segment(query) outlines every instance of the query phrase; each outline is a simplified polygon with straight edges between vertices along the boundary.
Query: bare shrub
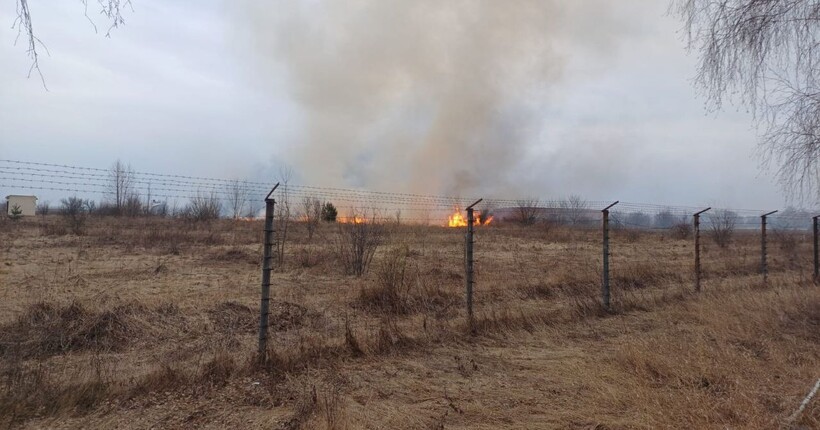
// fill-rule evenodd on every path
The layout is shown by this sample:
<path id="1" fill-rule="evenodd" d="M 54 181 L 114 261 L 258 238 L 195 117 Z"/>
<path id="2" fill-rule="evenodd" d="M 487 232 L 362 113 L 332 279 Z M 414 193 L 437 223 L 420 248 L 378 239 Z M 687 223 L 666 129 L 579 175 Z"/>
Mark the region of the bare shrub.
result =
<path id="1" fill-rule="evenodd" d="M 693 228 L 691 224 L 685 222 L 681 222 L 672 226 L 670 230 L 670 236 L 674 239 L 681 240 L 685 240 L 691 238 L 693 233 Z"/>
<path id="2" fill-rule="evenodd" d="M 529 198 L 516 201 L 516 220 L 523 225 L 530 225 L 535 224 L 538 218 L 539 204 L 539 200 L 535 198 Z"/>
<path id="3" fill-rule="evenodd" d="M 36 214 L 44 216 L 48 215 L 50 211 L 50 202 L 46 200 L 41 202 L 37 204 L 36 209 Z"/>
<path id="4" fill-rule="evenodd" d="M 358 276 L 363 275 L 367 270 L 377 249 L 382 244 L 384 233 L 384 226 L 379 223 L 375 215 L 369 218 L 353 215 L 348 218 L 354 222 L 339 223 L 336 239 L 336 247 L 339 259 L 346 273 Z"/>
<path id="5" fill-rule="evenodd" d="M 133 194 L 133 187 L 135 179 L 135 173 L 129 164 L 128 166 L 119 159 L 109 168 L 109 182 L 107 186 L 106 192 L 113 201 L 114 211 L 116 215 L 122 215 L 127 201 Z"/>
<path id="6" fill-rule="evenodd" d="M 235 219 L 241 217 L 246 206 L 250 190 L 245 182 L 234 179 L 227 185 L 227 197 L 228 207 L 231 212 L 232 217 Z"/>
<path id="7" fill-rule="evenodd" d="M 360 292 L 360 302 L 369 307 L 396 314 L 404 314 L 410 312 L 410 290 L 412 286 L 408 259 L 409 249 L 405 244 L 391 249 L 380 263 L 377 272 L 377 285 L 373 287 L 363 287 Z"/>
<path id="8" fill-rule="evenodd" d="M 275 217 L 277 221 L 277 227 L 275 228 L 276 242 L 276 251 L 275 256 L 278 268 L 284 267 L 285 251 L 288 243 L 291 221 L 291 207 L 290 182 L 293 176 L 293 170 L 288 166 L 284 165 L 279 168 L 279 179 L 280 183 L 279 192 L 279 196 L 275 210 Z"/>
<path id="9" fill-rule="evenodd" d="M 710 215 L 710 236 L 720 248 L 727 248 L 733 236 L 738 216 L 735 212 L 728 210 L 717 210 Z"/>
<path id="10" fill-rule="evenodd" d="M 566 220 L 570 225 L 578 225 L 585 221 L 585 213 L 588 208 L 588 202 L 577 195 L 570 195 L 570 196 L 560 201 L 559 205 Z"/>
<path id="11" fill-rule="evenodd" d="M 189 203 L 182 211 L 182 217 L 197 222 L 214 220 L 219 218 L 222 211 L 222 203 L 216 194 L 211 194 L 209 195 L 199 194 L 191 199 Z"/>
<path id="12" fill-rule="evenodd" d="M 248 199 L 246 206 L 245 217 L 251 219 L 258 217 L 261 209 L 261 204 L 257 201 L 253 199 Z"/>
<path id="13" fill-rule="evenodd" d="M 304 196 L 302 202 L 303 215 L 308 234 L 308 241 L 312 240 L 313 235 L 317 228 L 322 217 L 322 203 L 318 198 L 311 196 Z"/>
<path id="14" fill-rule="evenodd" d="M 61 206 L 60 211 L 63 221 L 66 226 L 73 234 L 82 235 L 84 232 L 88 211 L 86 201 L 78 197 L 74 196 L 61 200 Z"/>
<path id="15" fill-rule="evenodd" d="M 138 193 L 132 192 L 122 201 L 122 205 L 120 209 L 120 214 L 130 217 L 136 217 L 142 215 L 145 211 L 145 206 Z"/>
<path id="16" fill-rule="evenodd" d="M 95 209 L 94 214 L 98 216 L 115 216 L 120 213 L 115 204 L 111 202 L 106 201 L 102 201 Z"/>

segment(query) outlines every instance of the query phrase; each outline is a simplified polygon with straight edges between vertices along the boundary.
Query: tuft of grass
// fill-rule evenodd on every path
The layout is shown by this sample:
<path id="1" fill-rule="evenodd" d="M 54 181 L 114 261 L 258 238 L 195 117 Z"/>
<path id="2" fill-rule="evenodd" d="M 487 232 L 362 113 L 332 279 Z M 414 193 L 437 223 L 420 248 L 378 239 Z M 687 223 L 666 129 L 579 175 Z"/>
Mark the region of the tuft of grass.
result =
<path id="1" fill-rule="evenodd" d="M 200 380 L 212 386 L 221 387 L 226 385 L 231 376 L 237 372 L 237 364 L 234 358 L 228 353 L 223 351 L 218 353 L 203 365 L 199 377 Z"/>
<path id="2" fill-rule="evenodd" d="M 25 312 L 12 322 L 0 327 L 0 356 L 11 354 L 18 354 L 26 358 L 41 358 L 73 351 L 115 351 L 123 349 L 131 340 L 138 336 L 141 329 L 133 321 L 130 316 L 144 309 L 139 306 L 120 305 L 110 310 L 100 311 L 93 311 L 76 302 L 65 305 L 57 305 L 44 302 L 40 302 L 29 306 Z"/>

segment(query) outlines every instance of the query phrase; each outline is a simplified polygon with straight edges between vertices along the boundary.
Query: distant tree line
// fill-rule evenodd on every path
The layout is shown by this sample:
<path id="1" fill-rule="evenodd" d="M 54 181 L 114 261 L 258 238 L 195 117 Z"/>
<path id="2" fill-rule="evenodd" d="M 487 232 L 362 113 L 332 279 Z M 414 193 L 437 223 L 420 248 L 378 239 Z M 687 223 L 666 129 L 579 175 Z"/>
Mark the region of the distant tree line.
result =
<path id="1" fill-rule="evenodd" d="M 51 214 L 61 215 L 66 221 L 66 225 L 70 231 L 80 235 L 88 216 L 133 217 L 172 217 L 197 222 L 205 222 L 222 218 L 256 218 L 262 208 L 261 202 L 257 202 L 251 198 L 251 191 L 246 182 L 236 179 L 228 182 L 223 192 L 197 193 L 180 206 L 176 201 L 170 204 L 167 199 L 158 201 L 152 193 L 150 184 L 146 187 L 139 188 L 137 174 L 130 164 L 117 160 L 109 168 L 106 175 L 103 198 L 97 201 L 76 196 L 61 199 L 57 206 L 53 208 L 49 201 L 45 200 L 38 203 L 36 209 L 37 214 L 43 216 Z M 311 238 L 319 221 L 336 222 L 338 212 L 332 202 L 324 202 L 313 196 L 305 196 L 302 203 L 300 218 L 306 222 Z M 285 242 L 289 222 L 293 216 L 287 184 L 292 173 L 282 174 L 283 192 L 277 200 L 276 215 L 278 219 L 282 220 L 278 234 L 282 235 L 280 243 Z"/>

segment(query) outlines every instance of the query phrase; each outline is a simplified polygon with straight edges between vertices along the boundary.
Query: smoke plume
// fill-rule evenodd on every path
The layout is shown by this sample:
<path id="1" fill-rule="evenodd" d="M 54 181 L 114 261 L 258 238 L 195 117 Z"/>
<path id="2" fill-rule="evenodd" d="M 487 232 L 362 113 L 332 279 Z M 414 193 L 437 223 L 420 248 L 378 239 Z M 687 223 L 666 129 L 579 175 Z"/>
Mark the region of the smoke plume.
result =
<path id="1" fill-rule="evenodd" d="M 567 79 L 564 72 L 568 59 L 575 55 L 606 55 L 608 41 L 618 25 L 608 16 L 608 1 L 576 2 L 542 0 L 480 1 L 393 0 L 307 1 L 282 0 L 269 2 L 241 1 L 239 16 L 255 62 L 268 80 L 284 75 L 286 92 L 299 107 L 301 136 L 290 147 L 289 159 L 304 182 L 434 194 L 469 194 L 512 189 L 528 144 L 537 144 L 543 129 L 538 119 L 549 106 L 558 82 Z"/>

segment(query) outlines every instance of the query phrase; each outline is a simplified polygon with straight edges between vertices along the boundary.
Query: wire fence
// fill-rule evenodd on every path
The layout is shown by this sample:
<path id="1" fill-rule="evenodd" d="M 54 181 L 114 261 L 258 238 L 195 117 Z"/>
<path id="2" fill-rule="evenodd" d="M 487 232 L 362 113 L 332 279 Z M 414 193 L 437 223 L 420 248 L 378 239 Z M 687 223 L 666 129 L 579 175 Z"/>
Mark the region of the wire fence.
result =
<path id="1" fill-rule="evenodd" d="M 524 294 L 538 294 L 545 273 L 566 273 L 567 278 L 550 281 L 567 288 L 575 288 L 579 284 L 601 286 L 601 302 L 608 308 L 609 289 L 644 289 L 644 282 L 665 282 L 690 285 L 704 279 L 763 276 L 764 283 L 767 274 L 794 272 L 800 277 L 818 277 L 816 211 L 786 208 L 774 213 L 770 210 L 696 207 L 691 206 L 585 200 L 575 197 L 561 199 L 539 198 L 497 198 L 489 196 L 476 205 L 478 224 L 521 224 L 532 228 L 512 230 L 478 229 L 475 237 L 465 238 L 453 231 L 452 242 L 428 252 L 432 262 L 430 271 L 454 284 L 473 280 L 465 255 L 469 238 L 475 242 L 475 276 L 479 285 L 491 275 L 495 283 L 504 283 L 504 274 L 515 273 L 525 277 L 516 288 Z M 281 227 L 282 215 L 299 220 L 301 200 L 310 199 L 333 203 L 344 220 L 364 213 L 363 221 L 376 219 L 385 222 L 466 227 L 466 221 L 460 215 L 465 207 L 479 199 L 474 196 L 447 196 L 288 184 L 281 185 L 274 195 L 279 205 L 290 204 L 290 213 L 277 212 L 277 225 Z M 0 188 L 8 194 L 38 190 L 89 196 L 104 200 L 113 199 L 112 175 L 109 169 L 0 159 Z M 245 203 L 264 201 L 274 183 L 134 171 L 129 173 L 128 192 L 143 199 L 164 199 L 165 204 L 176 206 L 204 196 L 226 201 L 237 198 L 238 191 Z M 479 289 L 477 306 L 483 306 L 496 295 L 511 294 L 503 289 Z M 152 234 L 147 225 L 120 226 L 126 237 Z M 418 237 L 413 245 L 424 250 L 426 238 Z M 528 241 L 504 241 L 516 235 L 526 237 Z M 692 216 L 703 210 L 696 228 Z M 641 240 L 641 235 L 653 235 L 653 241 Z M 261 242 L 261 232 L 255 232 L 253 239 Z M 202 233 L 203 244 L 208 242 L 209 235 Z M 762 234 L 765 218 L 767 237 Z M 705 240 L 693 241 L 699 234 Z"/>
<path id="2" fill-rule="evenodd" d="M 584 227 L 594 227 L 599 223 L 601 210 L 612 202 L 584 200 L 577 198 L 556 199 L 546 198 L 502 198 L 490 196 L 446 196 L 333 187 L 323 187 L 283 183 L 278 193 L 279 199 L 287 199 L 291 215 L 300 216 L 302 200 L 315 199 L 333 204 L 343 217 L 368 213 L 370 218 L 436 225 L 446 225 L 468 205 L 480 197 L 485 199 L 477 206 L 479 223 L 497 221 L 550 222 Z M 264 197 L 276 181 L 266 182 L 137 171 L 128 170 L 127 193 L 152 203 L 160 203 L 167 208 L 183 208 L 191 199 L 214 198 L 225 202 L 240 199 L 247 213 L 260 217 Z M 102 168 L 0 159 L 0 185 L 8 194 L 36 191 L 64 196 L 69 195 L 92 196 L 101 201 L 111 201 L 116 193 L 112 184 L 112 171 Z M 613 228 L 631 228 L 662 231 L 675 229 L 690 223 L 692 214 L 704 208 L 688 206 L 621 202 L 610 211 Z M 769 210 L 714 208 L 702 217 L 703 229 L 711 229 L 721 224 L 740 230 L 760 228 L 760 216 Z M 787 208 L 767 218 L 772 229 L 807 230 L 811 228 L 811 218 L 817 211 Z"/>

